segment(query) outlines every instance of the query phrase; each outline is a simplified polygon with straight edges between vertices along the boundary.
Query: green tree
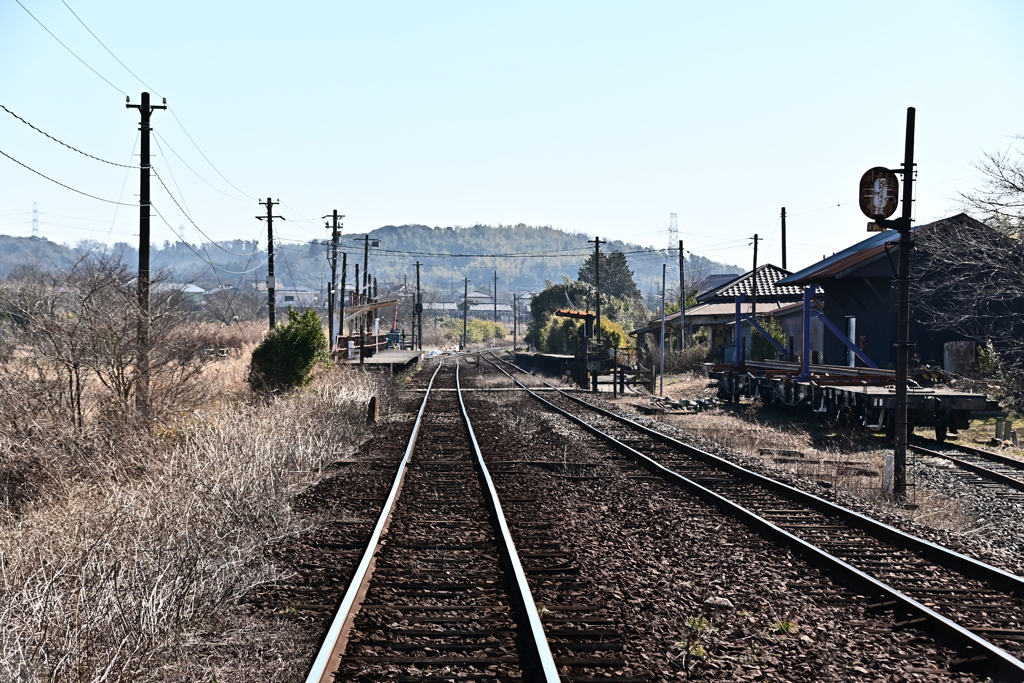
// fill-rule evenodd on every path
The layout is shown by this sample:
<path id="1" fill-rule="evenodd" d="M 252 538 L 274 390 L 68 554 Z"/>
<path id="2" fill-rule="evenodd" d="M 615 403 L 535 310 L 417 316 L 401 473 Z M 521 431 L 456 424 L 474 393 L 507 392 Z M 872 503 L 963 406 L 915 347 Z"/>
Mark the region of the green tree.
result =
<path id="1" fill-rule="evenodd" d="M 277 325 L 253 351 L 247 380 L 252 390 L 268 393 L 286 391 L 308 383 L 312 378 L 312 370 L 317 363 L 328 361 L 328 341 L 318 314 L 313 309 L 300 313 L 289 307 L 288 314 L 289 322 L 285 325 Z"/>
<path id="2" fill-rule="evenodd" d="M 641 299 L 641 294 L 633 278 L 634 273 L 629 267 L 625 256 L 621 251 L 605 252 L 600 255 L 600 288 L 602 296 L 610 296 L 629 301 Z M 578 272 L 578 280 L 596 287 L 595 255 L 590 255 Z"/>

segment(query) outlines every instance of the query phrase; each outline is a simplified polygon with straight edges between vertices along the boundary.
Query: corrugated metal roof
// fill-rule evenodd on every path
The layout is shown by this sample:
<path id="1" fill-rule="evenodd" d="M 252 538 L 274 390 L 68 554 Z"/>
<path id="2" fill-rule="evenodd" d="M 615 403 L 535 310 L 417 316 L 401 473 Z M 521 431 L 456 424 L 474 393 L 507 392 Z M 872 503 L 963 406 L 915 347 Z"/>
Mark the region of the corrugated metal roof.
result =
<path id="1" fill-rule="evenodd" d="M 778 282 L 790 275 L 790 272 L 771 264 L 764 264 L 755 271 L 745 273 L 722 285 L 705 293 L 698 297 L 698 302 L 706 302 L 716 299 L 726 298 L 730 299 L 741 295 L 752 296 L 756 282 L 756 296 L 760 299 L 782 299 L 802 296 L 802 289 L 797 286 L 778 286 Z"/>
<path id="2" fill-rule="evenodd" d="M 803 286 L 807 284 L 818 283 L 844 276 L 851 269 L 875 259 L 883 254 L 887 244 L 899 239 L 898 231 L 891 230 L 875 234 L 868 238 L 781 280 L 779 284 Z M 939 229 L 945 224 L 970 222 L 979 226 L 985 225 L 963 213 L 913 228 L 914 233 L 924 230 Z"/>

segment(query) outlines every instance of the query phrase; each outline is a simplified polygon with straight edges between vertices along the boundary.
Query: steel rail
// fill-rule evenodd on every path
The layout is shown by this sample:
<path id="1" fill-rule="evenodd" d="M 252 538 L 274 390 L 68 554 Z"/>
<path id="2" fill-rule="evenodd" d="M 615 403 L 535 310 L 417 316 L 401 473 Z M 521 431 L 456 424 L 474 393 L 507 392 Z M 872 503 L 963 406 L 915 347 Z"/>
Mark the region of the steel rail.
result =
<path id="1" fill-rule="evenodd" d="M 595 427 L 580 417 L 552 403 L 535 392 L 503 369 L 495 365 L 534 398 L 630 456 L 647 469 L 677 484 L 700 499 L 739 519 L 752 529 L 770 540 L 784 545 L 852 588 L 882 597 L 897 604 L 906 613 L 926 620 L 921 626 L 929 630 L 938 638 L 974 656 L 985 656 L 990 673 L 1008 681 L 1024 681 L 1024 662 L 914 599 L 827 552 L 785 530 L 735 502 L 662 465 L 648 456 Z M 568 394 L 567 398 L 636 428 L 648 435 L 702 458 L 742 478 L 750 479 L 782 494 L 794 493 L 796 499 L 821 512 L 827 512 L 845 521 L 855 521 L 857 527 L 869 532 L 873 528 L 887 536 L 881 539 L 914 550 L 925 548 L 937 553 L 955 564 L 975 567 L 980 575 L 974 577 L 995 584 L 989 577 L 999 580 L 999 587 L 1008 582 L 1017 590 L 1024 590 L 1024 582 L 1021 578 L 905 533 L 830 502 L 758 474 L 676 440 Z"/>
<path id="2" fill-rule="evenodd" d="M 477 470 L 485 493 L 484 497 L 494 525 L 498 533 L 498 543 L 504 561 L 510 571 L 511 597 L 516 600 L 521 614 L 525 615 L 528 625 L 529 637 L 523 639 L 530 658 L 534 659 L 541 677 L 531 679 L 548 683 L 556 683 L 561 680 L 535 603 L 506 520 L 497 492 L 475 435 L 463 397 L 459 376 L 459 364 L 456 364 L 456 388 L 462 416 L 476 460 Z"/>
<path id="3" fill-rule="evenodd" d="M 1009 488 L 1024 492 L 1024 480 L 969 462 L 951 455 L 913 444 L 908 444 L 908 449 L 915 453 L 935 457 L 946 459 L 962 469 L 992 480 Z M 1014 467 L 1024 474 L 1024 463 L 1016 462 Z M 972 452 L 968 454 L 998 462 L 986 456 L 995 454 L 976 455 Z"/>
<path id="4" fill-rule="evenodd" d="M 1013 574 L 907 533 L 847 508 L 738 465 L 719 456 L 714 455 L 568 393 L 560 392 L 567 398 L 611 419 L 615 420 L 667 445 L 693 456 L 748 481 L 756 483 L 774 492 L 806 505 L 819 512 L 839 519 L 879 539 L 918 553 L 944 567 L 955 570 L 971 578 L 985 582 L 1024 599 L 1024 578 Z M 553 386 L 540 378 L 536 378 L 548 386 Z M 523 372 L 521 368 L 502 360 Z M 520 386 L 527 387 L 513 378 Z"/>
<path id="5" fill-rule="evenodd" d="M 358 610 L 358 604 L 370 576 L 374 558 L 395 506 L 405 477 L 407 466 L 416 442 L 431 389 L 443 362 L 439 362 L 432 376 L 417 415 L 407 447 L 401 460 L 392 486 L 366 548 L 349 585 L 321 642 L 306 679 L 306 683 L 332 683 L 333 676 L 340 663 L 340 655 L 345 645 L 345 637 Z"/>
<path id="6" fill-rule="evenodd" d="M 931 449 L 935 447 L 940 447 L 958 451 L 966 455 L 971 455 L 1019 470 L 1024 471 L 1024 461 L 1019 460 L 1005 455 L 972 447 L 967 445 L 954 442 L 941 442 L 922 438 L 921 441 L 930 444 L 934 442 L 935 446 L 922 446 L 918 445 L 918 447 Z"/>

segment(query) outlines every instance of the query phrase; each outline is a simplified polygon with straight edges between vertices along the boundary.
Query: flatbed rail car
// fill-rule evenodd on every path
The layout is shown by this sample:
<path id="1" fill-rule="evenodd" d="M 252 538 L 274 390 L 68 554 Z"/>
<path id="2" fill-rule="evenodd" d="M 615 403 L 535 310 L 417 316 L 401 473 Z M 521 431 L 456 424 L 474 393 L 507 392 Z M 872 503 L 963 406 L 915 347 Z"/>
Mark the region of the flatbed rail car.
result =
<path id="1" fill-rule="evenodd" d="M 736 402 L 742 398 L 759 399 L 766 408 L 810 410 L 822 418 L 840 422 L 849 426 L 859 425 L 874 431 L 883 431 L 891 435 L 894 429 L 895 399 L 895 374 L 892 370 L 826 365 L 812 365 L 807 376 L 801 376 L 801 364 L 776 361 L 746 362 L 741 365 L 723 364 L 705 364 L 704 369 L 709 379 L 717 380 L 719 399 Z M 968 428 L 972 412 L 985 411 L 989 403 L 985 395 L 936 388 L 919 388 L 912 385 L 908 390 L 908 419 L 911 427 L 933 428 L 937 440 L 944 440 L 947 434 Z"/>

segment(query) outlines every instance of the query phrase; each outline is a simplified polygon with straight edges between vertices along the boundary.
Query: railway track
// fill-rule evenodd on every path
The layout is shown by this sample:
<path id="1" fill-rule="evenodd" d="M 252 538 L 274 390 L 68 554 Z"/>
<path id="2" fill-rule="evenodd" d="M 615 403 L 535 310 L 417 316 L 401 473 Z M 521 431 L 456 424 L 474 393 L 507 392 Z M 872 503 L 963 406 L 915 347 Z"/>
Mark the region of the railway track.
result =
<path id="1" fill-rule="evenodd" d="M 764 536 L 793 550 L 849 587 L 875 597 L 874 610 L 895 612 L 898 626 L 926 631 L 963 653 L 956 666 L 981 671 L 1000 680 L 1024 680 L 1024 663 L 1018 657 L 1024 653 L 1024 579 L 912 536 L 830 502 L 745 469 L 610 412 L 583 399 L 559 392 L 531 393 L 537 399 L 608 442 L 644 468 L 679 485 L 701 499 L 738 518 Z M 532 384 L 547 383 L 533 377 Z M 519 378 L 512 379 L 529 390 Z"/>
<path id="2" fill-rule="evenodd" d="M 962 444 L 921 439 L 916 443 L 908 444 L 908 449 L 919 455 L 941 458 L 955 465 L 970 476 L 972 483 L 990 488 L 1006 489 L 1000 492 L 1001 497 L 1017 502 L 1024 502 L 1024 462 L 1004 455 L 983 450 Z"/>
<path id="3" fill-rule="evenodd" d="M 518 519 L 518 536 L 530 538 L 518 551 L 478 445 L 461 396 L 457 362 L 453 369 L 439 365 L 428 386 L 402 461 L 360 562 L 334 616 L 308 674 L 307 683 L 335 681 L 559 681 L 584 683 L 597 680 L 625 683 L 642 679 L 614 676 L 614 670 L 622 665 L 613 629 L 602 619 L 590 619 L 595 606 L 583 605 L 557 611 L 539 610 L 531 595 L 526 575 L 542 575 L 547 580 L 574 582 L 571 558 L 545 540 L 546 521 Z M 541 615 L 549 626 L 546 634 Z"/>

